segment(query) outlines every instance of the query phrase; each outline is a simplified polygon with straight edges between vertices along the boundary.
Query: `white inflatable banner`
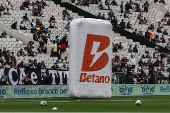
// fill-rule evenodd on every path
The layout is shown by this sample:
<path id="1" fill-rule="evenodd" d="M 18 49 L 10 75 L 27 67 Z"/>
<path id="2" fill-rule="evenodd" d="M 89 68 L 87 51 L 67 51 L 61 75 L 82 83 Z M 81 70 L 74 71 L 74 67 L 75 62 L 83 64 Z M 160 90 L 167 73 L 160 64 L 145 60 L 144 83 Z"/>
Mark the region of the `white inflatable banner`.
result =
<path id="1" fill-rule="evenodd" d="M 112 34 L 112 25 L 108 22 L 103 20 L 95 19 L 80 18 L 80 19 L 73 20 L 70 25 L 70 51 L 69 56 L 70 60 L 69 65 L 69 72 L 70 76 L 69 81 L 69 97 L 72 98 L 110 98 L 112 94 L 111 89 L 111 69 L 112 47 L 111 42 Z"/>

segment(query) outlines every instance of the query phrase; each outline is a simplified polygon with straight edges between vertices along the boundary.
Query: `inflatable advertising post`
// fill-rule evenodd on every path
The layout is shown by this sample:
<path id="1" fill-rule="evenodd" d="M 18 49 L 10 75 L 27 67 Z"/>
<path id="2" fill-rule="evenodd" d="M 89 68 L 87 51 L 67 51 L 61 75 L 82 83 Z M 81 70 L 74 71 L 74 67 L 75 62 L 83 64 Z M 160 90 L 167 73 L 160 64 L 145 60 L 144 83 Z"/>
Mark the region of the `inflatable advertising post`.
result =
<path id="1" fill-rule="evenodd" d="M 81 19 L 76 19 L 71 22 L 70 27 L 70 43 L 69 64 L 69 97 L 72 98 L 110 98 L 112 94 L 111 89 L 111 73 L 112 73 L 111 69 L 112 47 L 112 25 L 108 22 L 103 20 L 97 19 L 83 18 L 79 18 Z"/>

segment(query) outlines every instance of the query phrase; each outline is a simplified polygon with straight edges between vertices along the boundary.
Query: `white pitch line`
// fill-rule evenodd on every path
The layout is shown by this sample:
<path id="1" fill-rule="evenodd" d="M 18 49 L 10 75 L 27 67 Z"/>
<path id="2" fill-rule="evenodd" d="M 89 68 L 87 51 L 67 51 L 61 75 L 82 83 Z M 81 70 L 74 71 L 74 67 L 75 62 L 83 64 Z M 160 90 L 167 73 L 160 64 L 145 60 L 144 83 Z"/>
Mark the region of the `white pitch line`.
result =
<path id="1" fill-rule="evenodd" d="M 94 100 L 97 101 L 137 101 L 135 100 Z M 162 100 L 140 100 L 143 101 L 164 101 Z"/>
<path id="2" fill-rule="evenodd" d="M 3 101 L 26 101 L 24 102 L 33 101 L 31 102 L 38 101 L 42 101 L 40 100 L 0 100 L 0 102 Z M 75 102 L 73 101 L 46 101 L 49 102 Z"/>

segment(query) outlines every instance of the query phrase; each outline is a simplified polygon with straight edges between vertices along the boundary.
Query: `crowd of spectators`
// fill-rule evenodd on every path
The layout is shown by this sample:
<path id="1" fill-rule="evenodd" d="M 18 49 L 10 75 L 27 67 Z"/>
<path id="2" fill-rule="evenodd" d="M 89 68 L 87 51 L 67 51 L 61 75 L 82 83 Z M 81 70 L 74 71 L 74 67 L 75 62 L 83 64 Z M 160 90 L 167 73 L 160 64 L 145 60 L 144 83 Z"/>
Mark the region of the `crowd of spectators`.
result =
<path id="1" fill-rule="evenodd" d="M 42 22 L 42 13 L 43 15 L 42 9 L 46 7 L 47 5 L 43 0 L 31 3 L 30 0 L 27 0 L 20 5 L 20 10 L 24 10 L 27 8 L 32 12 L 34 16 L 37 16 L 35 21 L 34 19 L 30 20 L 26 13 L 23 17 L 23 19 L 20 24 L 20 30 L 27 30 L 26 25 L 25 27 L 24 22 L 29 22 L 32 27 L 31 32 L 33 35 L 33 40 L 38 41 L 40 46 L 36 49 L 33 42 L 28 43 L 26 47 L 20 49 L 17 54 L 18 57 L 30 56 L 34 56 L 37 54 L 47 54 L 47 49 L 44 45 L 49 42 L 53 43 L 51 51 L 51 57 L 58 57 L 59 60 L 50 68 L 54 69 L 58 69 L 67 70 L 70 68 L 65 64 L 69 63 L 67 57 L 61 58 L 61 53 L 65 51 L 69 47 L 68 42 L 68 38 L 67 34 L 60 39 L 59 40 L 60 35 L 53 38 L 50 36 L 50 32 L 48 28 L 45 28 Z M 165 68 L 165 63 L 170 64 L 170 53 L 160 53 L 158 49 L 152 55 L 147 51 L 143 53 L 139 62 L 136 62 L 136 59 L 133 54 L 138 53 L 138 48 L 136 44 L 133 48 L 130 44 L 128 48 L 128 53 L 132 54 L 130 58 L 124 56 L 121 60 L 119 55 L 112 59 L 112 72 L 114 73 L 118 72 L 122 73 L 127 76 L 133 78 L 133 84 L 150 83 L 158 83 L 157 77 L 164 77 L 163 72 L 170 72 L 170 70 Z M 100 2 L 99 7 L 98 5 L 99 10 L 109 10 L 108 17 L 106 18 L 104 14 L 99 13 L 97 16 L 98 19 L 102 19 L 104 20 L 108 19 L 111 20 L 112 25 L 126 29 L 133 29 L 132 25 L 129 20 L 127 24 L 123 19 L 119 21 L 110 7 L 111 6 L 118 6 L 116 0 L 111 0 L 113 1 L 106 0 L 104 5 L 98 0 L 80 0 L 77 5 L 89 6 L 89 4 L 97 4 Z M 0 67 L 11 68 L 11 67 L 16 68 L 37 68 L 41 69 L 46 68 L 44 61 L 37 63 L 37 60 L 29 60 L 29 63 L 25 64 L 22 60 L 17 66 L 16 63 L 16 59 L 14 53 L 9 51 L 4 48 L 3 51 L 0 48 Z M 163 19 L 159 22 L 157 30 L 158 33 L 162 33 L 162 36 L 159 40 L 159 36 L 155 35 L 154 31 L 155 27 L 153 23 L 148 27 L 148 29 L 145 33 L 145 35 L 143 35 L 142 31 L 137 31 L 137 29 L 134 30 L 133 34 L 141 37 L 145 36 L 146 40 L 150 41 L 153 43 L 167 43 L 163 35 L 168 35 L 167 29 L 162 30 L 166 25 L 170 25 L 170 20 L 167 21 L 166 18 L 170 16 L 169 11 L 165 15 L 165 19 Z M 142 12 L 148 12 L 149 8 L 149 3 L 147 2 L 142 5 L 138 4 L 137 0 L 134 1 L 130 0 L 130 2 L 125 3 L 121 2 L 120 8 L 124 18 L 129 18 L 128 14 L 134 13 L 129 10 L 133 8 L 135 12 L 139 12 L 137 19 L 139 20 L 139 24 L 143 24 L 148 25 L 149 20 L 142 16 Z M 9 9 L 12 9 L 12 5 L 7 1 L 6 5 L 1 4 L 0 10 L 6 10 L 3 14 L 10 14 Z M 72 21 L 73 17 L 69 14 L 66 8 L 63 12 L 62 19 L 68 21 Z M 52 15 L 49 20 L 49 28 L 58 28 L 55 24 L 56 22 L 54 15 Z M 123 47 L 121 42 L 118 44 L 113 44 L 113 53 L 128 47 Z M 17 29 L 17 21 L 11 25 L 11 29 Z M 6 33 L 4 30 L 0 38 L 6 38 Z M 69 23 L 64 27 L 69 31 L 70 28 Z M 158 59 L 154 62 L 151 61 L 152 57 Z M 113 75 L 114 83 L 116 83 L 116 77 L 117 76 Z M 62 67 L 59 66 L 58 63 L 63 63 Z M 159 3 L 164 3 L 164 0 L 160 0 Z M 170 50 L 169 44 L 165 47 Z M 138 63 L 139 67 L 137 69 L 135 68 Z M 142 60 L 148 58 L 147 62 Z M 3 56 L 6 60 L 1 60 Z M 23 78 L 27 80 L 27 77 Z M 117 22 L 120 21 L 120 24 Z M 148 70 L 148 73 L 145 71 Z M 41 76 L 45 78 L 45 76 Z"/>
<path id="2" fill-rule="evenodd" d="M 5 4 L 1 4 L 0 7 L 0 12 L 3 12 L 4 15 L 11 15 L 10 10 L 13 10 L 13 5 L 7 0 L 3 3 Z M 0 18 L 2 14 L 3 13 L 0 13 Z"/>
<path id="3" fill-rule="evenodd" d="M 155 50 L 152 55 L 148 52 L 150 51 L 145 51 L 142 55 L 140 60 L 138 61 L 140 62 L 136 62 L 136 58 L 134 58 L 133 54 L 137 53 L 135 51 L 134 53 L 134 48 L 136 48 L 135 46 L 132 51 L 132 46 L 130 45 L 128 49 L 129 52 L 132 53 L 130 58 L 129 59 L 125 56 L 121 57 L 123 58 L 121 60 L 119 55 L 116 55 L 112 60 L 112 72 L 115 73 L 119 73 L 120 74 L 125 76 L 123 77 L 127 77 L 133 79 L 133 81 L 128 81 L 127 83 L 141 84 L 142 83 L 146 84 L 148 83 L 152 84 L 153 83 L 158 83 L 158 77 L 164 77 L 164 73 L 170 73 L 170 67 L 166 68 L 166 65 L 164 64 L 170 64 L 170 56 L 169 52 L 167 53 L 162 52 L 162 53 L 159 52 L 159 48 L 155 48 Z M 113 79 L 114 82 L 112 83 L 118 83 L 117 78 L 114 74 Z M 115 45 L 119 46 L 117 44 L 115 44 L 113 49 L 114 51 Z M 124 48 L 119 44 L 120 46 L 118 47 Z M 137 64 L 138 66 L 138 68 L 134 68 L 136 67 Z M 152 59 L 155 59 L 155 61 L 152 61 Z M 169 45 L 168 43 L 167 48 Z M 114 81 L 116 80 L 117 82 Z"/>
<path id="4" fill-rule="evenodd" d="M 21 21 L 20 28 L 22 30 L 27 30 L 26 26 L 25 26 L 24 22 L 29 22 L 32 27 L 31 30 L 30 30 L 33 35 L 33 40 L 39 42 L 39 48 L 35 51 L 37 52 L 33 52 L 35 54 L 29 54 L 29 53 L 26 55 L 31 56 L 29 55 L 33 56 L 38 53 L 39 54 L 46 53 L 47 51 L 45 47 L 45 44 L 46 46 L 48 42 L 52 42 L 53 44 L 51 52 L 51 56 L 54 57 L 58 57 L 59 60 L 60 58 L 61 53 L 65 51 L 68 46 L 68 41 L 67 37 L 68 37 L 66 33 L 61 40 L 60 38 L 59 40 L 59 36 L 57 36 L 53 38 L 50 35 L 51 33 L 49 29 L 50 28 L 57 28 L 56 24 L 55 26 L 56 21 L 54 15 L 52 15 L 49 19 L 49 28 L 46 28 L 45 27 L 42 22 L 42 9 L 46 7 L 48 5 L 42 0 L 41 1 L 41 2 L 38 0 L 36 2 L 32 2 L 31 4 L 30 0 L 25 0 L 27 1 L 23 2 L 20 8 L 20 10 L 25 10 L 25 8 L 28 8 L 28 10 L 32 10 L 33 15 L 36 16 L 36 19 L 29 20 L 29 18 L 25 12 L 25 15 L 21 18 L 23 18 L 23 21 Z M 69 14 L 66 8 L 64 11 L 63 9 L 63 20 L 71 21 L 74 18 L 70 16 L 70 12 Z M 17 29 L 17 22 L 16 22 L 11 25 L 11 29 Z M 65 27 L 69 32 L 69 21 L 66 27 L 65 25 Z M 24 50 L 20 50 L 22 51 L 27 51 L 28 53 L 28 49 L 24 48 Z"/>
<path id="5" fill-rule="evenodd" d="M 166 5 L 165 0 L 154 0 L 155 3 L 162 6 Z"/>

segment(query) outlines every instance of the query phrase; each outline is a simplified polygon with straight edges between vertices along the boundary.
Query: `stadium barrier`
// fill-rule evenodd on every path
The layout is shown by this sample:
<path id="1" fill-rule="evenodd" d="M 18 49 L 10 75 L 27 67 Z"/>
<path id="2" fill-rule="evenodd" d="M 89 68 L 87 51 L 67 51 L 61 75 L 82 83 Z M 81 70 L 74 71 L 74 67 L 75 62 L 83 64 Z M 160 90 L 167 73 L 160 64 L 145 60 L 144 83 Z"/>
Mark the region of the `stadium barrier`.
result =
<path id="1" fill-rule="evenodd" d="M 134 96 L 145 95 L 170 95 L 170 85 L 168 84 L 115 84 L 117 85 L 112 85 L 112 87 L 113 91 L 112 96 L 121 96 L 130 95 Z"/>
<path id="2" fill-rule="evenodd" d="M 68 97 L 68 85 L 19 85 L 15 86 L 9 85 L 5 85 L 0 87 L 0 96 L 1 100 L 3 98 L 34 98 L 59 97 Z M 112 96 L 132 96 L 149 95 L 170 95 L 170 84 L 113 84 L 112 87 L 112 92 L 113 90 Z"/>
<path id="3" fill-rule="evenodd" d="M 42 85 L 57 85 L 68 84 L 68 81 L 69 75 L 68 71 L 62 70 L 45 69 L 43 69 L 39 70 L 35 68 L 36 69 L 21 68 L 17 69 L 11 68 L 0 68 L 0 82 L 2 77 L 2 76 L 4 72 L 6 72 L 8 77 L 8 79 L 7 84 L 12 85 L 24 85 L 24 77 L 26 77 L 26 73 L 28 73 L 29 77 L 31 80 L 30 86 L 31 84 L 36 85 L 41 84 L 41 73 L 44 72 L 45 72 L 45 75 L 50 75 L 49 81 L 47 83 L 44 81 L 45 83 Z M 1 85 L 1 81 L 0 83 Z"/>
<path id="4" fill-rule="evenodd" d="M 0 93 L 0 98 L 42 98 L 47 97 L 45 98 L 50 97 L 68 97 L 68 85 L 21 85 L 13 86 L 9 85 L 11 86 L 4 85 L 6 86 L 1 86 Z"/>

